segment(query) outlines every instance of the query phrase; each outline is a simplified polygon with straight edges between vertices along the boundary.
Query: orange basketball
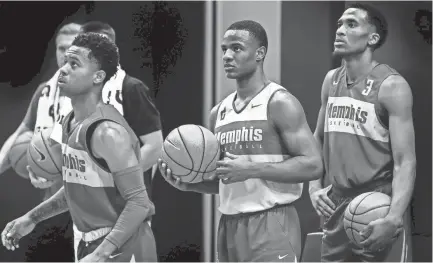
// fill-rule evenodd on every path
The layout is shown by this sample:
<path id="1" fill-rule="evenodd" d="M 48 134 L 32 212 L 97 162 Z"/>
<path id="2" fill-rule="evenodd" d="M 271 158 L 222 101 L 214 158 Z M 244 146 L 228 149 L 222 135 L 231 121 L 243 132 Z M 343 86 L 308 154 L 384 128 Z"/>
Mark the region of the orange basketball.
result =
<path id="1" fill-rule="evenodd" d="M 27 179 L 28 178 L 27 164 L 28 166 L 27 155 L 27 150 L 33 135 L 33 131 L 28 131 L 19 135 L 16 139 L 8 154 L 8 157 L 12 168 L 18 175 Z"/>
<path id="2" fill-rule="evenodd" d="M 350 202 L 345 211 L 344 218 L 344 226 L 346 233 L 349 238 L 354 244 L 358 244 L 365 239 L 359 234 L 370 222 L 378 219 L 383 218 L 387 215 L 390 207 L 391 201 L 391 197 L 385 194 L 378 192 L 368 192 L 360 195 L 355 198 Z"/>
<path id="3" fill-rule="evenodd" d="M 171 170 L 173 175 L 179 177 L 182 182 L 191 183 L 197 183 L 202 181 L 213 172 L 216 170 L 216 163 L 220 158 L 220 145 L 215 135 L 210 131 L 202 126 L 189 124 L 191 125 L 183 125 L 170 132 L 163 143 L 162 155 L 161 157 Z"/>
<path id="4" fill-rule="evenodd" d="M 28 159 L 28 163 L 32 170 L 35 175 L 41 177 L 51 180 L 55 179 L 62 176 L 62 163 L 63 159 L 62 154 L 61 145 L 53 142 L 50 138 L 50 136 L 52 129 L 44 129 L 34 135 L 29 146 L 27 155 Z"/>

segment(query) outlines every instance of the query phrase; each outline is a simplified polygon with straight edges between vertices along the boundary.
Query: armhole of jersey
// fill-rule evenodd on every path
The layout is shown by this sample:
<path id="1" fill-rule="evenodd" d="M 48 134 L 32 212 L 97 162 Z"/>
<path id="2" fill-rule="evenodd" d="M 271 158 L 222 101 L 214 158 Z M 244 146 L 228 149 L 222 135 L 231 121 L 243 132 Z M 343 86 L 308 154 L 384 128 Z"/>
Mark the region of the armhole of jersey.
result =
<path id="1" fill-rule="evenodd" d="M 279 88 L 273 92 L 269 98 L 267 105 L 267 120 L 271 127 L 273 127 L 275 131 L 279 134 L 280 134 L 280 132 L 278 128 L 275 124 L 273 120 L 271 119 L 270 110 L 270 103 L 273 98 L 277 92 L 285 92 L 290 93 L 284 88 Z"/>
<path id="2" fill-rule="evenodd" d="M 384 119 L 382 118 L 389 118 L 389 114 L 387 110 L 382 106 L 379 100 L 379 93 L 383 82 L 391 76 L 396 75 L 400 75 L 397 73 L 391 73 L 379 83 L 377 92 L 376 93 L 376 97 L 375 99 L 377 103 L 376 103 L 374 107 L 378 122 L 387 130 L 389 130 L 389 121 L 387 121 Z"/>
<path id="3" fill-rule="evenodd" d="M 208 128 L 210 128 L 212 133 L 216 132 L 215 131 L 215 128 L 218 117 L 219 110 L 225 99 L 223 100 L 218 104 L 216 112 L 215 121 L 214 119 L 213 123 L 210 123 L 211 126 Z"/>
<path id="4" fill-rule="evenodd" d="M 93 153 L 91 147 L 91 139 L 94 132 L 97 126 L 101 123 L 106 121 L 109 122 L 118 123 L 112 120 L 106 119 L 99 119 L 87 127 L 87 129 L 81 132 L 84 132 L 83 136 L 85 137 L 85 144 L 84 146 L 89 156 L 98 166 L 99 167 L 108 173 L 112 173 L 109 169 L 108 165 L 105 160 L 100 158 L 96 158 Z"/>

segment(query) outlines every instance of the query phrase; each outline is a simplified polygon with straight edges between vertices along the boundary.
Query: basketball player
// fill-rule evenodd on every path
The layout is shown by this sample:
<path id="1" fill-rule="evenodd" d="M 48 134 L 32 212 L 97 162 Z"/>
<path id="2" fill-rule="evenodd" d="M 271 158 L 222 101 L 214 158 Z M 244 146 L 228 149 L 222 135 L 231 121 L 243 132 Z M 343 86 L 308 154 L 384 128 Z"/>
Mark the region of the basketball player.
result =
<path id="1" fill-rule="evenodd" d="M 156 261 L 156 250 L 154 237 L 147 219 L 154 214 L 154 207 L 147 195 L 140 162 L 140 147 L 139 140 L 120 113 L 112 106 L 104 103 L 101 96 L 104 85 L 117 71 L 119 55 L 117 46 L 105 36 L 95 33 L 87 33 L 78 35 L 66 53 L 65 64 L 60 70 L 58 81 L 59 87 L 71 100 L 73 111 L 65 117 L 63 124 L 62 144 L 63 162 L 62 169 L 64 186 L 53 196 L 23 216 L 9 223 L 2 233 L 2 243 L 9 249 L 16 245 L 20 238 L 29 233 L 36 224 L 52 216 L 69 210 L 76 226 L 84 234 L 78 248 L 78 259 L 82 262 L 93 262 L 106 261 L 127 262 L 133 260 L 140 262 L 147 261 Z M 79 159 L 80 168 L 73 164 Z"/>
<path id="2" fill-rule="evenodd" d="M 265 261 L 278 261 L 291 262 L 299 260 L 301 249 L 301 233 L 297 212 L 293 204 L 301 195 L 304 182 L 317 179 L 323 171 L 322 162 L 319 150 L 309 127 L 302 107 L 298 100 L 283 87 L 269 80 L 264 73 L 263 64 L 267 52 L 268 42 L 266 32 L 260 24 L 254 21 L 240 21 L 232 24 L 225 32 L 222 43 L 224 69 L 228 78 L 236 80 L 237 90 L 213 108 L 210 114 L 210 128 L 216 135 L 225 154 L 224 160 L 220 160 L 215 174 L 210 176 L 211 181 L 194 184 L 183 184 L 172 174 L 169 167 L 159 159 L 160 169 L 166 180 L 180 190 L 216 194 L 220 194 L 220 205 L 219 209 L 222 214 L 218 231 L 218 260 L 222 262 Z"/>
<path id="3" fill-rule="evenodd" d="M 310 183 L 310 194 L 313 205 L 318 214 L 325 217 L 322 247 L 322 261 L 385 261 L 393 241 L 403 227 L 403 218 L 411 198 L 414 185 L 416 162 L 414 144 L 414 132 L 412 116 L 412 96 L 410 87 L 403 77 L 395 70 L 386 64 L 381 64 L 373 59 L 373 52 L 384 44 L 387 34 L 387 24 L 385 18 L 376 10 L 364 4 L 355 4 L 346 10 L 338 21 L 338 27 L 334 44 L 334 55 L 342 58 L 343 62 L 342 66 L 327 73 L 322 88 L 322 103 L 316 127 L 315 136 L 323 148 L 326 175 L 331 184 L 325 188 L 322 184 L 322 179 Z M 360 193 L 376 191 L 385 193 L 393 197 L 389 212 L 385 218 L 373 221 L 360 233 L 365 238 L 360 247 L 350 244 L 343 226 L 344 212 L 349 202 Z"/>
<path id="4" fill-rule="evenodd" d="M 155 171 L 151 169 L 157 163 L 157 159 L 161 150 L 163 140 L 162 129 L 159 112 L 153 102 L 150 96 L 150 90 L 143 82 L 129 75 L 119 65 L 115 76 L 106 83 L 102 92 L 103 102 L 114 106 L 123 116 L 138 138 L 141 146 L 141 163 L 144 173 L 144 180 L 149 197 L 151 197 L 152 181 Z M 114 42 L 116 39 L 116 34 L 113 28 L 108 24 L 98 21 L 90 21 L 82 25 L 80 33 L 98 33 L 104 35 Z M 59 117 L 54 125 L 54 129 L 51 138 L 61 144 L 62 132 L 61 126 L 63 117 Z M 74 224 L 73 228 L 74 232 L 74 248 L 76 249 L 82 236 Z"/>
<path id="5" fill-rule="evenodd" d="M 106 83 L 103 92 L 103 102 L 113 105 L 125 118 L 140 140 L 141 148 L 141 163 L 143 167 L 145 184 L 150 197 L 151 193 L 152 166 L 157 162 L 157 157 L 162 146 L 163 139 L 159 112 L 151 99 L 148 87 L 139 80 L 129 75 L 119 66 L 116 76 Z M 61 127 L 64 118 L 72 109 L 70 99 L 63 95 L 57 86 L 58 72 L 48 81 L 41 84 L 35 93 L 26 115 L 23 127 L 34 127 L 35 132 L 54 125 L 52 139 L 61 143 L 62 132 Z M 97 21 L 91 21 L 83 25 L 73 24 L 74 34 L 66 34 L 68 28 L 60 30 L 56 39 L 57 47 L 57 62 L 60 67 L 64 62 L 63 55 L 79 32 L 93 32 L 102 34 L 115 41 L 115 30 L 107 24 Z M 62 181 L 53 182 L 29 173 L 32 184 L 38 188 L 48 188 L 44 201 L 53 195 L 62 185 Z M 61 218 L 65 217 L 67 228 L 68 245 L 72 235 L 69 224 L 71 220 L 67 213 L 48 220 L 35 228 L 38 229 L 45 225 L 50 228 L 51 221 L 58 217 Z M 9 169 L 7 153 L 14 142 L 17 136 L 12 135 L 4 145 L 0 154 L 4 153 L 3 163 L 0 157 L 0 163 L 7 164 Z M 74 225 L 74 244 L 75 252 L 82 235 Z M 35 261 L 49 261 L 51 253 L 42 252 L 46 250 L 39 249 L 42 258 Z M 50 235 L 44 235 L 44 238 L 37 241 L 38 246 L 34 249 L 36 253 L 40 244 L 53 243 L 47 240 Z M 21 130 L 16 132 L 20 134 L 26 130 Z M 63 261 L 57 258 L 52 261 Z M 42 229 L 41 233 L 48 232 Z M 63 238 L 63 232 L 60 232 Z"/>

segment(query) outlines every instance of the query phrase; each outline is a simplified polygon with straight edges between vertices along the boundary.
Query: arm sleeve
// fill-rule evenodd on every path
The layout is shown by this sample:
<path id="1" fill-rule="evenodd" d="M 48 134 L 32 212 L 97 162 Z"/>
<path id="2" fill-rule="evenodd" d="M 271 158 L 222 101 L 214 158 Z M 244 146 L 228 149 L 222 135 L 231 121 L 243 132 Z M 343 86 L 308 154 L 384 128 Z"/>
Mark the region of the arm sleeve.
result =
<path id="1" fill-rule="evenodd" d="M 142 136 L 162 129 L 160 114 L 149 94 L 149 88 L 141 81 L 132 77 L 127 76 L 124 81 L 122 94 L 123 100 L 124 117 L 137 136 Z"/>
<path id="2" fill-rule="evenodd" d="M 33 95 L 25 116 L 23 120 L 23 122 L 28 129 L 32 131 L 35 129 L 37 114 L 39 99 L 42 95 L 42 91 L 45 86 L 45 82 L 41 84 L 40 84 Z"/>
<path id="3" fill-rule="evenodd" d="M 122 196 L 126 200 L 126 204 L 115 225 L 111 232 L 107 235 L 106 239 L 112 243 L 118 248 L 119 248 L 136 232 L 138 228 L 144 221 L 155 213 L 155 208 L 153 204 L 149 199 L 146 190 L 143 179 L 141 166 L 137 165 L 115 173 L 113 175 L 116 186 Z"/>

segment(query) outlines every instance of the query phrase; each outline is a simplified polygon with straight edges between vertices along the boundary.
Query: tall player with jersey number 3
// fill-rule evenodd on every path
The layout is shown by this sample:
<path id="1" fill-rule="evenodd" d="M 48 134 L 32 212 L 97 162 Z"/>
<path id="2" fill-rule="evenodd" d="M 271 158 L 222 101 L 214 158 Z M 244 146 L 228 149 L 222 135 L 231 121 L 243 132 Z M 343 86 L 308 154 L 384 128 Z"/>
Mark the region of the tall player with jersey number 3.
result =
<path id="1" fill-rule="evenodd" d="M 388 30 L 386 20 L 378 10 L 365 4 L 354 4 L 345 11 L 339 19 L 334 46 L 334 54 L 342 59 L 344 65 L 327 73 L 322 86 L 322 103 L 316 127 L 315 136 L 323 147 L 326 176 L 331 185 L 325 187 L 320 179 L 309 184 L 312 203 L 318 214 L 325 218 L 323 229 L 324 235 L 322 241 L 322 262 L 349 261 L 396 261 L 388 257 L 393 255 L 390 251 L 401 251 L 398 260 L 407 261 L 407 241 L 410 236 L 410 229 L 402 230 L 404 225 L 408 226 L 406 211 L 410 202 L 414 185 L 416 165 L 413 122 L 412 117 L 412 94 L 408 83 L 398 72 L 387 65 L 376 62 L 373 58 L 373 52 L 384 44 Z M 359 244 L 350 243 L 343 224 L 345 208 L 360 194 L 373 191 L 385 193 L 391 197 L 391 204 L 386 216 L 370 222 L 359 233 L 363 238 Z M 403 243 L 394 242 L 401 232 Z M 392 244 L 399 245 L 396 250 L 392 249 Z"/>
<path id="2" fill-rule="evenodd" d="M 298 100 L 283 87 L 268 80 L 262 67 L 267 53 L 268 41 L 266 32 L 260 24 L 254 21 L 245 20 L 233 23 L 225 32 L 221 46 L 224 66 L 227 78 L 236 80 L 237 89 L 213 108 L 210 114 L 210 129 L 216 134 L 225 158 L 218 161 L 215 174 L 211 175 L 209 181 L 193 184 L 185 184 L 171 174 L 170 168 L 159 159 L 159 166 L 162 174 L 169 183 L 181 190 L 203 193 L 219 194 L 221 218 L 218 231 L 217 260 L 221 262 L 295 262 L 299 260 L 301 249 L 301 233 L 298 215 L 293 202 L 300 198 L 304 182 L 317 179 L 323 172 L 322 160 L 318 146 L 309 127 L 302 107 Z"/>

